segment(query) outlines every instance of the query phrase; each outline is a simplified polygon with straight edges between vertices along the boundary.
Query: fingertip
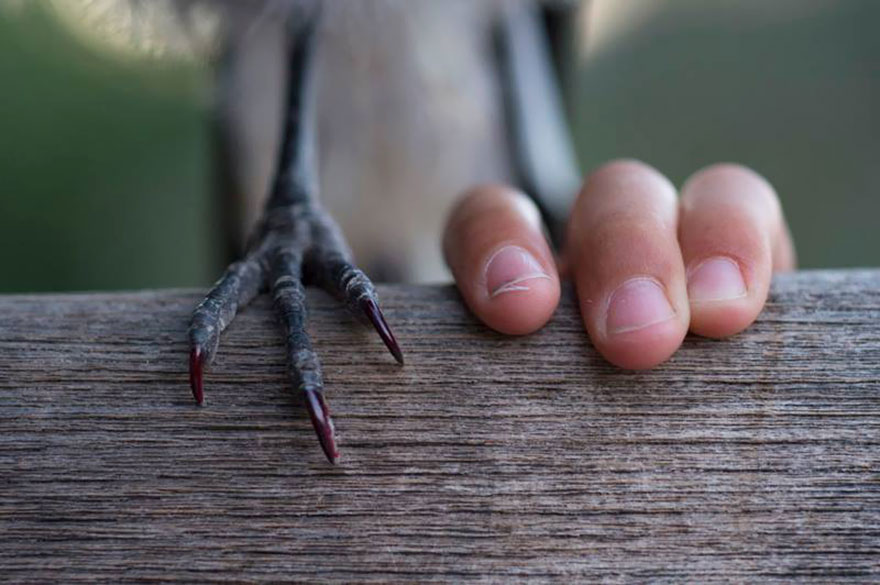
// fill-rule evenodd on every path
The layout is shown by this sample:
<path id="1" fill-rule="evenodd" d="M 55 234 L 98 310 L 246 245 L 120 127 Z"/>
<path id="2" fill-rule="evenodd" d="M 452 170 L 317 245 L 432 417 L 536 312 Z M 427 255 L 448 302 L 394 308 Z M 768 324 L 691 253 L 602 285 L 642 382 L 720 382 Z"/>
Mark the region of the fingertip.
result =
<path id="1" fill-rule="evenodd" d="M 688 270 L 688 294 L 691 311 L 690 331 L 706 337 L 721 338 L 736 334 L 748 327 L 757 318 L 766 297 L 766 286 L 762 285 L 764 278 L 756 280 L 753 275 L 747 276 L 748 270 L 739 262 L 727 256 L 714 256 L 707 259 L 692 263 Z"/>
<path id="2" fill-rule="evenodd" d="M 487 325 L 500 332 L 513 335 L 521 335 L 531 333 L 541 328 L 550 318 L 558 305 L 560 293 L 559 281 L 531 252 L 515 244 L 506 244 L 490 255 L 483 278 L 479 279 L 478 287 L 483 290 L 474 293 L 474 311 Z"/>
<path id="3" fill-rule="evenodd" d="M 755 310 L 754 303 L 744 298 L 716 304 L 708 304 L 698 307 L 692 307 L 692 313 L 694 317 L 691 323 L 690 330 L 700 336 L 719 339 L 729 337 L 741 332 L 754 322 L 759 312 Z"/>
<path id="4" fill-rule="evenodd" d="M 445 256 L 466 303 L 478 318 L 490 327 L 505 334 L 520 335 L 531 333 L 542 327 L 550 318 L 558 305 L 560 293 L 559 277 L 552 254 L 541 230 L 539 213 L 534 203 L 521 193 L 504 186 L 486 185 L 470 190 L 455 208 L 448 222 L 444 239 Z"/>
<path id="5" fill-rule="evenodd" d="M 636 277 L 628 280 L 619 286 L 610 294 L 605 307 L 587 307 L 582 310 L 589 333 L 595 347 L 609 362 L 626 369 L 640 370 L 656 366 L 670 358 L 681 344 L 687 331 L 687 305 L 670 302 L 669 293 L 658 279 L 647 277 Z"/>
<path id="6" fill-rule="evenodd" d="M 794 254 L 779 200 L 771 184 L 763 177 L 752 170 L 737 164 L 724 163 L 709 166 L 693 175 L 683 186 L 679 237 L 683 258 L 687 267 L 688 294 L 691 313 L 690 330 L 699 335 L 716 338 L 729 337 L 742 331 L 756 320 L 766 302 L 773 270 L 793 267 Z"/>
<path id="7" fill-rule="evenodd" d="M 599 343 L 595 344 L 600 353 L 611 363 L 624 369 L 637 370 L 649 369 L 659 365 L 668 360 L 680 347 L 687 330 L 676 320 L 672 319 L 662 322 L 653 324 L 643 329 L 623 332 L 615 334 Z"/>

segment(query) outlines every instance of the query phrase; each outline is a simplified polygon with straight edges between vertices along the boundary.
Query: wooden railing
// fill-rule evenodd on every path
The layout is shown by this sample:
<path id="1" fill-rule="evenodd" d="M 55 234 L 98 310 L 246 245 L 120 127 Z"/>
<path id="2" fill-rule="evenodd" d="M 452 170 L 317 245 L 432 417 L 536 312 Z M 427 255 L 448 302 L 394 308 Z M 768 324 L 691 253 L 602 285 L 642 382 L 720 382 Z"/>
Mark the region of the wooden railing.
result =
<path id="1" fill-rule="evenodd" d="M 377 339 L 321 292 L 310 293 L 310 331 L 323 362 L 328 398 L 337 423 L 342 459 L 335 468 L 324 460 L 305 414 L 286 381 L 283 342 L 265 298 L 236 317 L 206 378 L 207 407 L 194 406 L 188 387 L 185 330 L 200 291 L 0 296 L 0 581 L 76 583 L 157 581 L 222 582 L 580 582 L 593 580 L 682 582 L 747 581 L 823 582 L 880 580 L 880 271 L 801 272 L 775 279 L 767 309 L 748 331 L 724 342 L 691 337 L 669 363 L 649 372 L 620 371 L 603 361 L 589 344 L 569 290 L 553 322 L 535 335 L 511 339 L 491 332 L 471 318 L 452 287 L 382 287 L 383 308 L 404 349 L 408 365 L 398 368 Z"/>

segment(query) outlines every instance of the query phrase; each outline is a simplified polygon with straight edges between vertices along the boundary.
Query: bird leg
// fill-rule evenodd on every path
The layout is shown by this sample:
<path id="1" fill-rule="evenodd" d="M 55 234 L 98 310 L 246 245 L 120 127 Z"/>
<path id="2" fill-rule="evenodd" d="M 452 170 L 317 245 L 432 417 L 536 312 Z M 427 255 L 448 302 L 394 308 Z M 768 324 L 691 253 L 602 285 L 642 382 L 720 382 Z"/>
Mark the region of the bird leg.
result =
<path id="1" fill-rule="evenodd" d="M 332 464 L 339 458 L 334 425 L 324 396 L 321 366 L 306 330 L 307 317 L 305 284 L 314 282 L 344 302 L 354 315 L 373 324 L 385 344 L 398 362 L 403 363 L 402 353 L 380 310 L 375 288 L 367 276 L 352 264 L 348 247 L 338 227 L 317 200 L 317 169 L 315 141 L 314 51 L 319 15 L 316 7 L 291 16 L 291 44 L 289 58 L 289 85 L 283 143 L 271 193 L 262 217 L 252 237 L 244 259 L 232 264 L 194 311 L 189 330 L 190 354 L 190 382 L 194 398 L 200 404 L 204 403 L 203 374 L 216 353 L 222 331 L 231 323 L 237 312 L 262 291 L 267 290 L 273 295 L 274 311 L 284 327 L 291 383 L 302 395 L 323 451 Z"/>
<path id="2" fill-rule="evenodd" d="M 557 76 L 553 66 L 549 40 L 542 24 L 537 3 L 511 3 L 503 10 L 494 30 L 496 54 L 504 100 L 503 106 L 516 184 L 535 201 L 540 211 L 552 242 L 558 249 L 562 248 L 569 210 L 581 181 L 569 128 L 566 119 Z M 564 5 L 560 8 L 549 6 L 545 10 L 571 10 Z"/>

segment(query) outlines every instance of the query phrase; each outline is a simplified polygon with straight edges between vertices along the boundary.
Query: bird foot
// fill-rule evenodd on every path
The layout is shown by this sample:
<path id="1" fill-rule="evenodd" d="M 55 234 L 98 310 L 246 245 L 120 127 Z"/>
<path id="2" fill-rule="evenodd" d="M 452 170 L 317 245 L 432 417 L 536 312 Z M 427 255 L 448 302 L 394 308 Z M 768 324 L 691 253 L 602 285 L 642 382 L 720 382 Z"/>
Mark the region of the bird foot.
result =
<path id="1" fill-rule="evenodd" d="M 335 429 L 323 392 L 324 387 L 320 363 L 306 330 L 305 284 L 316 284 L 343 301 L 354 315 L 372 324 L 397 362 L 403 364 L 402 352 L 379 307 L 376 291 L 370 279 L 350 261 L 350 254 L 337 226 L 324 210 L 309 202 L 269 207 L 258 228 L 245 258 L 229 266 L 224 274 L 194 311 L 189 330 L 190 356 L 190 383 L 194 398 L 199 405 L 204 403 L 204 371 L 211 362 L 217 350 L 221 333 L 233 320 L 237 312 L 263 290 L 268 290 L 273 296 L 274 309 L 285 330 L 290 376 L 294 388 L 302 394 L 320 444 L 328 460 L 334 464 L 339 455 L 335 437 Z"/>

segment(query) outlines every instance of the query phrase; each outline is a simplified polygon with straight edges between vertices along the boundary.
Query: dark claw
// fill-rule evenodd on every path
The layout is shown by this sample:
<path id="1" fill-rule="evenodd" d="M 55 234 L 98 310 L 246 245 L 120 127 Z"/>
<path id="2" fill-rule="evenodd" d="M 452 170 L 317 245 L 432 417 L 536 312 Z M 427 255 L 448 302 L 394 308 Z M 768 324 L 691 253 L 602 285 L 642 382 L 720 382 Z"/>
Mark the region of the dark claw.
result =
<path id="1" fill-rule="evenodd" d="M 370 320 L 379 334 L 382 340 L 396 360 L 400 365 L 404 365 L 404 358 L 399 346 L 381 311 L 375 302 L 371 299 L 364 299 L 360 301 L 360 307 Z"/>
<path id="2" fill-rule="evenodd" d="M 328 460 L 331 464 L 335 464 L 340 456 L 336 445 L 335 436 L 335 431 L 329 410 L 321 392 L 313 389 L 307 389 L 305 392 L 306 404 L 310 417 L 323 451 Z"/>
<path id="3" fill-rule="evenodd" d="M 190 354 L 190 383 L 193 395 L 196 401 L 200 406 L 204 404 L 203 379 L 203 375 L 204 355 L 198 346 L 192 348 Z"/>

